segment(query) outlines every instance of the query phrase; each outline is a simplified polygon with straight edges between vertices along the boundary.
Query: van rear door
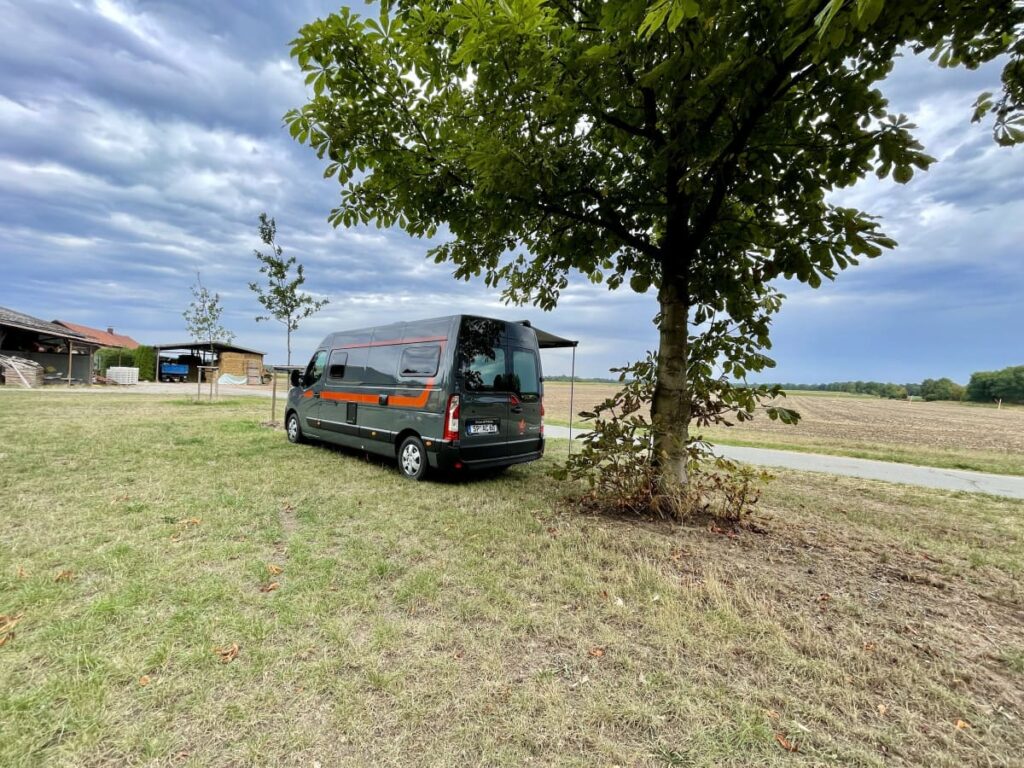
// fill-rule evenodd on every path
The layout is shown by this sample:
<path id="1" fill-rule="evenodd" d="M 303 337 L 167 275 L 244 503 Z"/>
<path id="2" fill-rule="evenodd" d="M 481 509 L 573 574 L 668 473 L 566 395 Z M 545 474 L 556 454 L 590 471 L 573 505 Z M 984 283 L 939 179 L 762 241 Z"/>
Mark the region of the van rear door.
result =
<path id="1" fill-rule="evenodd" d="M 504 345 L 494 345 L 484 349 L 478 349 L 474 355 L 462 358 L 459 375 L 461 381 L 460 396 L 460 451 L 462 459 L 468 463 L 491 460 L 500 460 L 506 456 L 509 425 L 510 396 L 506 386 L 506 351 Z"/>
<path id="2" fill-rule="evenodd" d="M 511 344 L 509 348 L 510 356 L 509 387 L 512 391 L 509 416 L 509 428 L 508 449 L 511 456 L 540 451 L 540 440 L 542 436 L 542 398 L 540 361 L 536 350 Z"/>

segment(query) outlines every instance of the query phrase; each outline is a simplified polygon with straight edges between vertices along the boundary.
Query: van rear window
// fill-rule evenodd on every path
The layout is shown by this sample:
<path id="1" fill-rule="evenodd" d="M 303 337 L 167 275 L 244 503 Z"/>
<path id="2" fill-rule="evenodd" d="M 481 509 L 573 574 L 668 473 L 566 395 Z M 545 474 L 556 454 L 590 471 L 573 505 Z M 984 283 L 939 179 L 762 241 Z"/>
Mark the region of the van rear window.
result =
<path id="1" fill-rule="evenodd" d="M 510 385 L 510 389 L 518 395 L 525 402 L 538 402 L 540 398 L 540 380 L 536 355 L 533 351 L 521 349 L 512 349 L 512 375 Z"/>
<path id="2" fill-rule="evenodd" d="M 485 352 L 480 353 L 468 360 L 464 360 L 461 369 L 463 385 L 467 391 L 508 391 L 508 384 L 506 380 L 505 352 L 501 346 Z"/>
<path id="3" fill-rule="evenodd" d="M 414 377 L 431 377 L 437 374 L 440 356 L 440 344 L 406 347 L 403 351 L 399 366 L 399 374 L 401 378 Z"/>

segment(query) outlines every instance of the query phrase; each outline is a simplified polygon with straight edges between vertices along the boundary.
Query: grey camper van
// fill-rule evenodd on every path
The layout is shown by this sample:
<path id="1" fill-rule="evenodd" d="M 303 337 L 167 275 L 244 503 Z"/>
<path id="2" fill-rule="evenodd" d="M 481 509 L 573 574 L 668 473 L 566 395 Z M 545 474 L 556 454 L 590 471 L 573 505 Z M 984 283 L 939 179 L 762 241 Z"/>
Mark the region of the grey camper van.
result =
<path id="1" fill-rule="evenodd" d="M 285 414 L 287 437 L 293 444 L 310 438 L 396 458 L 401 475 L 419 481 L 432 469 L 455 470 L 501 467 L 541 459 L 544 450 L 542 373 L 537 334 L 528 324 L 462 315 L 332 333 L 317 348 L 304 372 L 293 371 Z"/>

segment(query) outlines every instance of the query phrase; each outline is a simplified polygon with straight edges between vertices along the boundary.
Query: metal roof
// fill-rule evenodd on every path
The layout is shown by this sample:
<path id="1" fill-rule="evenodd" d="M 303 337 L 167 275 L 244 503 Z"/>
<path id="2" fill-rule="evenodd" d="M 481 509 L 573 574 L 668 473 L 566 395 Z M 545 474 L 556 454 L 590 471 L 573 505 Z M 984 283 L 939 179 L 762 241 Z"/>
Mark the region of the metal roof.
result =
<path id="1" fill-rule="evenodd" d="M 157 344 L 152 345 L 161 351 L 178 350 L 207 350 L 212 349 L 218 352 L 235 352 L 259 355 L 264 356 L 264 352 L 221 342 L 193 341 Z"/>
<path id="2" fill-rule="evenodd" d="M 0 307 L 0 325 L 12 327 L 37 333 L 45 337 L 64 339 L 95 347 L 99 345 L 81 334 L 51 322 L 46 321 L 6 307 Z"/>

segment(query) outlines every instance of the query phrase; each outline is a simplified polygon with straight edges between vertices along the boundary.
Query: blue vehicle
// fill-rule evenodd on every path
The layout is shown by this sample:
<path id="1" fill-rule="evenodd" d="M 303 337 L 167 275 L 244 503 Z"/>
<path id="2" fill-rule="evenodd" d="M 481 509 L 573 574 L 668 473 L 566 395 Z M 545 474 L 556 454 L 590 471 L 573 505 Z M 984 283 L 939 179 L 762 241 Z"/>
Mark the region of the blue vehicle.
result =
<path id="1" fill-rule="evenodd" d="M 159 380 L 165 382 L 186 382 L 190 367 L 186 364 L 180 364 L 174 363 L 160 362 L 160 373 Z"/>

